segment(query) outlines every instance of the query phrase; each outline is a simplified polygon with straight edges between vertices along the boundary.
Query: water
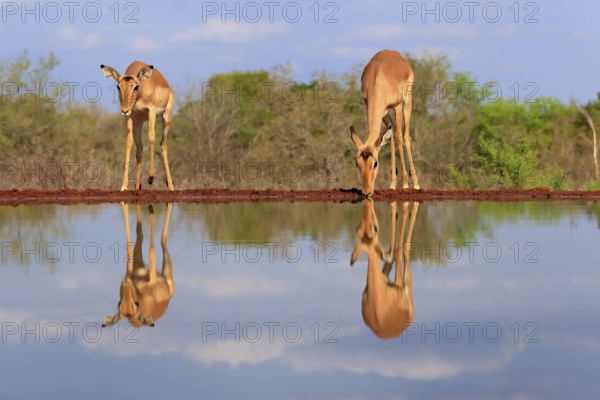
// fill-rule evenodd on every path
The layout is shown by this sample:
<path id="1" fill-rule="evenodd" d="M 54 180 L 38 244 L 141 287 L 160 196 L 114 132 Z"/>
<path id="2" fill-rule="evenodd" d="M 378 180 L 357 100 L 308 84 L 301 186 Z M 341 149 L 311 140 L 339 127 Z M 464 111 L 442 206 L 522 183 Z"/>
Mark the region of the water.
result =
<path id="1" fill-rule="evenodd" d="M 0 207 L 1 256 L 0 277 L 0 357 L 0 399 L 55 398 L 153 397 L 264 398 L 595 398 L 600 391 L 597 375 L 600 365 L 599 310 L 600 204 L 576 202 L 516 203 L 434 202 L 415 204 L 364 203 L 352 204 L 247 204 L 207 205 L 175 204 L 170 212 L 166 204 L 136 205 Z M 144 289 L 144 296 L 128 303 L 128 290 L 119 291 L 129 266 L 132 282 L 148 278 L 139 260 L 148 265 L 154 259 L 158 285 Z M 119 316 L 120 292 L 124 309 L 138 302 L 143 315 Z M 400 264 L 397 284 L 387 284 L 383 270 L 393 282 Z M 132 246 L 127 247 L 126 214 Z"/>

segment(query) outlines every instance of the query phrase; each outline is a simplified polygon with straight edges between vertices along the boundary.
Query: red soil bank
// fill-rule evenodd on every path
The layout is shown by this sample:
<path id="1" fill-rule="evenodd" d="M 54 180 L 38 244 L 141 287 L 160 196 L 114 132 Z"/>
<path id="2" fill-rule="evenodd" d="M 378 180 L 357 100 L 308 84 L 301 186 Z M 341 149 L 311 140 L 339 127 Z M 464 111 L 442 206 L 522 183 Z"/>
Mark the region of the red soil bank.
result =
<path id="1" fill-rule="evenodd" d="M 360 190 L 356 189 L 306 190 L 256 190 L 252 189 L 234 190 L 213 188 L 169 191 L 165 190 L 117 191 L 109 191 L 92 189 L 80 190 L 38 190 L 34 189 L 14 190 L 0 190 L 0 205 L 70 204 L 130 203 L 152 203 L 175 202 L 198 203 L 259 202 L 348 202 L 361 200 Z M 444 200 L 467 201 L 526 201 L 573 200 L 600 201 L 600 191 L 552 191 L 546 188 L 523 190 L 469 190 L 403 189 L 395 190 L 384 189 L 376 191 L 373 197 L 374 201 L 440 201 Z"/>

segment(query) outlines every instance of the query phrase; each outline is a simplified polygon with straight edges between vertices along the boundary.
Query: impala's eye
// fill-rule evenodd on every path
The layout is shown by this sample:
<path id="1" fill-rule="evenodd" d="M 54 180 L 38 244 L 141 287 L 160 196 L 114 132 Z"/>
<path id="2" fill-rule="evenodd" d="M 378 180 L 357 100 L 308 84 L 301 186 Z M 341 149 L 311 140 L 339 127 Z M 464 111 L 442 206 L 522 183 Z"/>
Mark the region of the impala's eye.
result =
<path id="1" fill-rule="evenodd" d="M 134 303 L 136 307 L 139 307 L 139 302 L 135 301 Z"/>
<path id="2" fill-rule="evenodd" d="M 118 302 L 118 307 L 120 307 L 121 303 L 121 301 Z"/>
<path id="3" fill-rule="evenodd" d="M 373 168 L 377 168 L 378 166 L 378 161 L 375 161 Z"/>
<path id="4" fill-rule="evenodd" d="M 117 89 L 120 93 L 121 89 L 120 86 L 117 85 Z"/>
<path id="5" fill-rule="evenodd" d="M 355 160 L 355 164 L 358 168 L 359 167 L 358 162 L 359 161 Z"/>
<path id="6" fill-rule="evenodd" d="M 138 89 L 138 85 L 136 85 L 133 87 L 133 91 L 136 92 Z"/>

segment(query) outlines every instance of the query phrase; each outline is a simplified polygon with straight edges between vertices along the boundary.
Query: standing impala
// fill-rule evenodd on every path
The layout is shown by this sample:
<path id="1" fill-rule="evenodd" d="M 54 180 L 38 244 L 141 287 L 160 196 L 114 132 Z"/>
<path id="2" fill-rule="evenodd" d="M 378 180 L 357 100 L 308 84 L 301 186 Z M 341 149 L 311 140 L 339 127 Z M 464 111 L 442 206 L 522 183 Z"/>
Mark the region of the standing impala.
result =
<path id="1" fill-rule="evenodd" d="M 120 297 L 117 313 L 107 316 L 101 327 L 106 327 L 114 324 L 122 318 L 127 318 L 132 325 L 137 327 L 146 326 L 154 326 L 155 321 L 162 317 L 165 312 L 174 293 L 174 282 L 172 272 L 172 263 L 167 247 L 169 218 L 172 208 L 172 203 L 168 203 L 166 215 L 161 237 L 161 244 L 163 256 L 161 273 L 157 273 L 156 266 L 154 240 L 154 212 L 152 206 L 149 206 L 150 232 L 149 261 L 149 268 L 144 264 L 142 252 L 143 235 L 142 230 L 140 205 L 136 204 L 136 240 L 132 250 L 130 234 L 127 203 L 122 205 L 125 222 L 127 246 L 127 265 L 125 277 L 122 281 L 120 287 Z"/>
<path id="2" fill-rule="evenodd" d="M 378 159 L 380 149 L 389 139 L 391 148 L 391 179 L 390 188 L 395 190 L 397 182 L 397 173 L 395 163 L 395 151 L 391 128 L 395 130 L 400 156 L 403 188 L 408 188 L 408 178 L 404 158 L 403 147 L 406 148 L 410 173 L 414 189 L 419 189 L 419 185 L 412 159 L 409 131 L 410 118 L 412 109 L 412 87 L 414 80 L 414 75 L 410 64 L 397 51 L 383 50 L 373 56 L 364 69 L 361 79 L 361 93 L 367 109 L 368 136 L 366 142 L 362 142 L 351 125 L 350 129 L 351 138 L 358 150 L 356 163 L 360 171 L 362 182 L 362 193 L 367 196 L 371 196 L 374 191 L 374 185 L 379 166 Z M 404 128 L 402 133 L 402 125 L 404 116 Z"/>
<path id="3" fill-rule="evenodd" d="M 136 146 L 136 184 L 135 189 L 141 189 L 141 174 L 142 140 L 141 135 L 144 122 L 148 120 L 148 132 L 150 148 L 150 171 L 148 183 L 152 184 L 155 176 L 154 161 L 155 125 L 157 115 L 161 116 L 162 124 L 161 152 L 166 174 L 166 179 L 169 190 L 174 190 L 168 163 L 167 140 L 172 118 L 172 110 L 174 102 L 174 97 L 167 81 L 161 73 L 151 65 L 135 60 L 127 69 L 123 76 L 114 69 L 101 64 L 101 69 L 106 77 L 116 80 L 121 108 L 121 114 L 127 118 L 126 156 L 125 161 L 123 182 L 120 190 L 126 190 L 128 186 L 130 150 L 134 139 Z"/>
<path id="4" fill-rule="evenodd" d="M 410 215 L 410 220 L 405 243 L 404 234 L 409 206 L 408 202 L 403 203 L 399 243 L 395 239 L 396 231 L 397 207 L 395 202 L 391 204 L 391 226 L 390 249 L 387 254 L 382 251 L 378 236 L 379 226 L 372 199 L 364 199 L 363 204 L 363 211 L 361 221 L 357 230 L 358 241 L 351 256 L 351 265 L 355 263 L 363 250 L 367 252 L 368 264 L 367 281 L 362 298 L 362 308 L 363 320 L 378 337 L 385 339 L 397 337 L 404 331 L 413 320 L 414 310 L 412 295 L 412 279 L 410 267 L 410 245 L 419 203 L 414 202 Z M 389 276 L 394 263 L 396 263 L 395 278 L 391 283 Z M 383 260 L 383 269 L 380 265 Z"/>

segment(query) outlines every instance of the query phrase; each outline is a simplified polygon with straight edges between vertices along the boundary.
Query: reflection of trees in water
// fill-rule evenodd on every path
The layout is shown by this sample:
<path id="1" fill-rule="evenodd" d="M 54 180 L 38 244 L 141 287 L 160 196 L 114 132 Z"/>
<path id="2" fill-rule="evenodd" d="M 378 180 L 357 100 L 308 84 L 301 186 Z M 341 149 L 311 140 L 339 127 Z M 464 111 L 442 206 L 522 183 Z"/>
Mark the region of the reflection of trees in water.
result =
<path id="1" fill-rule="evenodd" d="M 300 237 L 323 242 L 331 241 L 350 242 L 354 240 L 356 224 L 360 211 L 355 204 L 305 203 L 237 203 L 216 206 L 183 204 L 179 223 L 188 233 L 192 241 L 204 236 L 207 240 L 230 242 L 246 242 L 263 243 L 271 241 L 290 241 Z M 465 243 L 484 240 L 493 241 L 496 227 L 505 224 L 515 224 L 526 220 L 537 225 L 555 224 L 562 218 L 576 219 L 582 214 L 600 221 L 600 203 L 569 202 L 426 202 L 421 205 L 412 240 L 417 250 L 443 248 L 448 244 L 463 246 L 462 251 L 468 251 Z M 440 267 L 448 264 L 448 257 L 421 257 L 415 253 L 414 261 L 419 262 L 422 268 Z M 385 202 L 375 203 L 376 213 L 384 213 Z M 387 219 L 381 219 L 381 230 L 388 231 L 390 223 Z M 198 229 L 198 220 L 201 220 L 202 230 Z M 384 246 L 390 245 L 382 237 Z"/>
<path id="2" fill-rule="evenodd" d="M 0 233 L 4 251 L 9 247 L 16 245 L 19 252 L 11 257 L 15 260 L 25 260 L 20 265 L 27 267 L 35 263 L 34 256 L 21 256 L 20 252 L 22 248 L 35 250 L 37 244 L 41 249 L 46 243 L 73 240 L 72 234 L 73 226 L 84 216 L 93 220 L 100 218 L 104 206 L 93 207 L 81 206 L 72 206 L 40 205 L 34 206 L 0 207 Z M 57 263 L 45 263 L 44 257 L 40 258 L 41 264 L 49 264 L 53 271 Z"/>
<path id="3" fill-rule="evenodd" d="M 575 219 L 585 216 L 597 221 L 600 229 L 600 203 L 570 202 L 455 202 L 429 203 L 425 202 L 421 205 L 412 240 L 415 247 L 413 261 L 418 262 L 425 268 L 446 266 L 452 255 L 434 257 L 433 252 L 440 252 L 444 251 L 444 246 L 450 244 L 450 251 L 457 249 L 453 245 L 460 246 L 470 242 L 494 241 L 494 230 L 503 225 L 509 224 L 514 225 L 526 221 L 537 226 L 544 226 L 557 224 L 561 219 L 568 218 L 572 227 L 576 225 Z M 384 219 L 380 221 L 382 231 L 388 229 L 389 222 Z M 382 212 L 380 203 L 375 205 L 378 213 Z M 466 245 L 461 250 L 465 255 L 467 250 Z M 432 252 L 428 257 L 427 250 Z"/>
<path id="4" fill-rule="evenodd" d="M 596 202 L 585 202 L 587 203 L 583 203 L 584 209 L 585 214 L 596 221 L 597 226 L 600 230 L 600 203 Z"/>
<path id="5" fill-rule="evenodd" d="M 171 222 L 180 233 L 177 240 L 185 240 L 195 244 L 199 240 L 239 243 L 289 242 L 302 239 L 324 242 L 338 242 L 341 251 L 349 251 L 355 236 L 356 220 L 360 218 L 360 211 L 356 204 L 344 203 L 232 203 L 219 205 L 207 204 L 175 204 Z M 421 204 L 412 241 L 420 247 L 432 249 L 438 243 L 441 247 L 450 242 L 459 244 L 476 240 L 493 240 L 495 228 L 504 224 L 515 224 L 527 221 L 536 225 L 552 225 L 567 217 L 572 227 L 576 227 L 576 220 L 583 216 L 595 221 L 600 230 L 600 202 L 556 202 L 426 202 Z M 93 222 L 107 217 L 107 208 L 113 209 L 115 204 L 94 206 L 59 206 L 53 205 L 0 207 L 0 231 L 3 243 L 25 243 L 31 246 L 35 243 L 61 242 L 78 239 L 73 237 L 75 229 L 89 229 L 80 225 L 82 219 Z M 422 263 L 423 268 L 445 266 L 444 257 L 437 264 L 431 256 Z M 155 208 L 157 216 L 162 216 L 166 208 L 158 204 Z M 384 202 L 375 204 L 377 213 L 383 213 Z M 30 257 L 25 257 L 25 268 L 35 262 Z M 382 219 L 382 229 L 389 229 L 389 221 Z M 20 253 L 12 258 L 20 261 Z M 56 268 L 57 264 L 47 263 L 52 268 Z M 414 257 L 415 262 L 421 262 L 420 257 Z"/>
<path id="6" fill-rule="evenodd" d="M 317 241 L 331 241 L 353 237 L 355 227 L 355 205 L 348 203 L 281 203 L 232 203 L 220 205 L 196 204 L 197 205 L 181 204 L 180 220 L 175 221 L 183 229 L 190 232 L 190 237 L 193 241 L 203 235 L 209 240 L 231 242 L 245 242 L 264 243 L 272 241 L 292 241 L 300 238 Z M 198 220 L 201 220 L 202 230 L 198 229 Z"/>

